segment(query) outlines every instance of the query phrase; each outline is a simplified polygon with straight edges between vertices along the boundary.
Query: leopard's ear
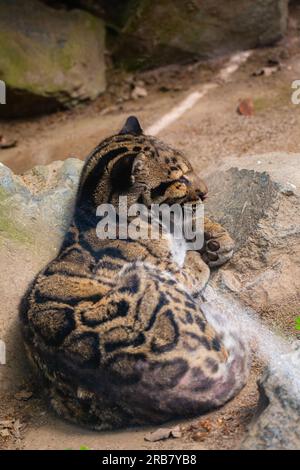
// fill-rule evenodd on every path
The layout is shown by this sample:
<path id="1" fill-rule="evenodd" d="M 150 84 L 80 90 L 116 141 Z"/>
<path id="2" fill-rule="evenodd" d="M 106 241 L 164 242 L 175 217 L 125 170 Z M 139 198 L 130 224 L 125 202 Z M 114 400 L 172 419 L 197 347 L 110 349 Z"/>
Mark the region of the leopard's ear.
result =
<path id="1" fill-rule="evenodd" d="M 140 153 L 136 155 L 130 155 L 122 157 L 114 164 L 111 170 L 110 176 L 110 180 L 112 188 L 121 191 L 126 191 L 142 178 L 145 179 L 144 175 L 146 170 L 145 166 L 146 158 L 144 153 Z"/>
<path id="2" fill-rule="evenodd" d="M 129 116 L 126 121 L 126 122 L 123 127 L 119 133 L 120 134 L 126 134 L 139 135 L 143 134 L 143 131 L 138 120 L 135 116 Z"/>

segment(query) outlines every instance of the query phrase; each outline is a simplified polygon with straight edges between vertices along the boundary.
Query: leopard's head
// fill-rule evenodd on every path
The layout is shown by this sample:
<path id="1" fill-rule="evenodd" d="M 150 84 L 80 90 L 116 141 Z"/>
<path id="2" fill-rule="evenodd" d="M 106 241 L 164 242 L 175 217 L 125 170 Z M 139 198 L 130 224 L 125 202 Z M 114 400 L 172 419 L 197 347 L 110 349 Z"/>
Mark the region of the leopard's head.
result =
<path id="1" fill-rule="evenodd" d="M 154 137 L 145 135 L 136 117 L 130 116 L 124 126 L 118 134 L 107 139 L 96 148 L 87 162 L 83 171 L 81 182 L 81 197 L 92 196 L 93 204 L 97 206 L 101 203 L 106 202 L 117 204 L 120 196 L 126 195 L 131 203 L 138 202 L 150 206 L 151 204 L 200 203 L 205 199 L 207 192 L 206 184 L 194 174 L 191 164 L 183 154 Z"/>

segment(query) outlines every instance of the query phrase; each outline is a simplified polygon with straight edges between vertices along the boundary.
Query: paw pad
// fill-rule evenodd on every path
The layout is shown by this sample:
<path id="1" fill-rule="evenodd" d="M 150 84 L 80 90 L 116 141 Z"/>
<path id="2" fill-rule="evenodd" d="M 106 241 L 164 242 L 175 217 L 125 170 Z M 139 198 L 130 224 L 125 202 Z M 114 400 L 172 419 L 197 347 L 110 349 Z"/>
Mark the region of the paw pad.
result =
<path id="1" fill-rule="evenodd" d="M 215 240 L 211 240 L 207 243 L 207 247 L 210 251 L 214 251 L 212 252 L 219 250 L 220 246 L 219 242 Z"/>

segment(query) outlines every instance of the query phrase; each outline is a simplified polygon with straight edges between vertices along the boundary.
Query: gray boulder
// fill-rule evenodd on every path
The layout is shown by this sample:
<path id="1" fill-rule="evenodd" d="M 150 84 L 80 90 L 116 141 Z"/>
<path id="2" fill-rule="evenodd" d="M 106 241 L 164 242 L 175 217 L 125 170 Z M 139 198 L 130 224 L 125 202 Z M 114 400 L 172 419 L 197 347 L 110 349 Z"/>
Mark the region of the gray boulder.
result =
<path id="1" fill-rule="evenodd" d="M 137 7 L 138 3 L 136 0 L 108 0 L 60 0 L 59 3 L 55 0 L 40 0 L 51 6 L 58 8 L 62 5 L 68 8 L 80 8 L 100 17 L 104 19 L 106 23 L 113 27 L 121 27 L 128 17 L 129 13 Z"/>
<path id="2" fill-rule="evenodd" d="M 260 401 L 256 416 L 249 429 L 249 433 L 242 443 L 241 449 L 300 449 L 300 368 L 300 349 L 291 352 L 297 341 L 296 319 L 299 315 L 300 291 L 300 154 L 273 153 L 262 155 L 251 155 L 247 157 L 231 158 L 216 172 L 207 178 L 210 190 L 207 205 L 207 212 L 226 227 L 236 242 L 235 252 L 231 261 L 213 274 L 211 284 L 222 295 L 230 296 L 232 306 L 236 300 L 245 312 L 250 306 L 250 315 L 256 311 L 255 318 L 261 318 L 249 323 L 242 317 L 246 336 L 258 339 L 255 350 L 259 359 L 268 364 L 264 373 L 259 380 Z"/>
<path id="3" fill-rule="evenodd" d="M 104 41 L 105 28 L 102 20 L 86 12 L 77 10 L 68 11 L 52 9 L 36 0 L 1 0 L 0 5 L 0 38 L 1 44 L 0 67 L 0 79 L 5 82 L 7 91 L 6 104 L 0 106 L 0 117 L 17 117 L 47 112 L 63 107 L 69 107 L 81 102 L 95 98 L 105 90 Z"/>
<path id="4" fill-rule="evenodd" d="M 296 154 L 273 153 L 269 154 L 229 159 L 219 170 L 208 177 L 209 196 L 206 208 L 209 214 L 227 228 L 236 242 L 235 254 L 231 261 L 216 273 L 214 279 L 215 284 L 234 295 L 260 313 L 266 320 L 273 321 L 273 327 L 278 327 L 289 334 L 295 334 L 294 319 L 299 312 L 300 290 L 300 179 L 299 171 L 300 155 Z"/>
<path id="5" fill-rule="evenodd" d="M 282 37 L 286 30 L 288 13 L 288 0 L 259 0 L 254 2 L 250 0 L 234 0 L 230 2 L 217 0 L 198 1 L 180 0 L 162 0 L 158 2 L 149 2 L 145 0 L 139 0 L 137 8 L 130 8 L 133 2 L 129 2 L 123 16 L 123 26 L 119 44 L 116 48 L 115 54 L 116 58 L 130 68 L 141 67 L 147 67 L 159 64 L 173 63 L 179 60 L 185 60 L 189 58 L 207 58 L 240 50 L 262 46 L 271 45 Z"/>
<path id="6" fill-rule="evenodd" d="M 64 162 L 55 162 L 47 166 L 38 166 L 21 176 L 14 175 L 9 168 L 0 163 L 0 257 L 1 273 L 0 277 L 1 297 L 0 320 L 0 340 L 5 343 L 6 355 L 5 364 L 0 365 L 0 392 L 8 391 L 13 392 L 26 377 L 28 373 L 18 319 L 18 308 L 20 300 L 28 286 L 40 269 L 56 256 L 64 235 L 69 225 L 80 174 L 83 162 L 76 159 L 69 159 Z"/>
<path id="7" fill-rule="evenodd" d="M 250 427 L 249 434 L 241 445 L 242 449 L 259 450 L 299 450 L 300 446 L 300 373 L 299 369 L 300 359 L 300 348 L 282 357 L 278 364 L 272 368 L 267 368 L 263 376 L 259 381 L 260 399 L 260 403 L 258 414 Z"/>

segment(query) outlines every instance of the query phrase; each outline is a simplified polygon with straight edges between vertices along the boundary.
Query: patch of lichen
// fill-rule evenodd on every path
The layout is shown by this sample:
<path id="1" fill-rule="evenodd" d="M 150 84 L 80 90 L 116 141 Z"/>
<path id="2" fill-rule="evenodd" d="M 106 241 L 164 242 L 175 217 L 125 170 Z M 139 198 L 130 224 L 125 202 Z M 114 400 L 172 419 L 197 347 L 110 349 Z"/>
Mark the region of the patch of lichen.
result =
<path id="1" fill-rule="evenodd" d="M 3 212 L 0 207 L 0 243 L 1 245 L 1 240 L 5 239 L 9 239 L 20 243 L 28 245 L 32 243 L 32 236 L 22 228 L 14 223 L 13 221 L 9 220 L 5 211 Z"/>
<path id="2" fill-rule="evenodd" d="M 62 49 L 55 48 L 55 55 L 57 62 L 57 68 L 61 67 L 62 71 L 68 72 L 75 64 L 76 58 L 80 57 L 82 61 L 86 54 L 86 38 L 85 36 L 86 30 L 94 34 L 93 38 L 98 39 L 98 43 L 102 49 L 104 46 L 104 35 L 105 31 L 103 21 L 99 18 L 85 12 L 81 12 L 76 23 L 74 22 L 72 27 L 69 32 L 69 39 Z M 84 22 L 85 28 L 81 28 L 82 21 Z"/>
<path id="3" fill-rule="evenodd" d="M 11 84 L 14 86 L 19 87 L 21 82 L 21 77 L 28 72 L 27 60 L 21 47 L 15 43 L 15 38 L 17 34 L 11 32 L 0 30 L 0 42 L 1 46 L 0 63 L 0 78 L 5 80 L 6 84 Z"/>
<path id="4" fill-rule="evenodd" d="M 67 48 L 63 48 L 59 51 L 53 47 L 48 47 L 48 53 L 45 53 L 45 49 L 36 44 L 33 48 L 32 42 L 28 39 L 14 31 L 2 31 L 0 33 L 1 52 L 0 59 L 0 75 L 7 85 L 12 88 L 21 90 L 25 89 L 29 92 L 39 94 L 49 94 L 57 92 L 60 88 L 52 78 L 58 64 L 61 69 L 67 72 L 71 66 L 71 55 Z"/>
<path id="5" fill-rule="evenodd" d="M 5 200 L 8 196 L 7 192 L 0 186 L 0 203 Z"/>
<path id="6" fill-rule="evenodd" d="M 188 1 L 183 2 L 167 0 L 162 0 L 154 12 L 153 3 L 149 0 L 142 0 L 136 20 L 129 23 L 126 30 L 131 33 L 137 27 L 141 27 L 150 32 L 154 32 L 153 37 L 154 41 L 165 45 L 169 44 L 186 49 L 192 49 L 196 52 L 200 43 L 202 47 L 211 47 L 211 42 L 222 40 L 223 31 L 219 26 L 220 19 L 216 16 L 207 8 L 194 6 L 191 10 Z M 218 38 L 216 35 L 216 30 L 218 33 Z"/>
<path id="7" fill-rule="evenodd" d="M 156 65 L 163 65 L 193 58 L 207 59 L 213 56 L 228 54 L 241 49 L 250 49 L 264 44 L 269 45 L 276 41 L 284 30 L 284 23 L 281 27 L 277 22 L 281 18 L 285 23 L 285 14 L 272 11 L 272 6 L 265 4 L 275 2 L 256 2 L 255 7 L 250 4 L 249 0 L 236 1 L 235 8 L 227 7 L 225 2 L 219 2 L 215 0 L 204 2 L 189 0 L 162 0 L 155 2 L 148 0 L 140 0 L 136 9 L 128 18 L 124 26 L 114 53 L 115 60 L 122 63 L 123 67 L 131 69 Z M 270 21 L 265 19 L 270 17 Z"/>
<path id="8" fill-rule="evenodd" d="M 24 244 L 29 245 L 32 241 L 32 235 L 17 222 L 14 219 L 14 207 L 9 204 L 9 196 L 5 190 L 0 187 L 0 244 L 4 239 L 8 239 Z"/>
<path id="9" fill-rule="evenodd" d="M 40 30 L 35 35 L 33 30 L 28 33 L 20 32 L 10 27 L 0 27 L 0 42 L 1 46 L 0 63 L 0 79 L 4 80 L 9 89 L 23 91 L 29 94 L 45 97 L 58 96 L 60 102 L 69 101 L 76 87 L 70 85 L 70 73 L 73 73 L 73 80 L 76 86 L 77 65 L 81 66 L 82 61 L 88 58 L 86 54 L 87 40 L 95 39 L 103 48 L 104 38 L 104 30 L 102 20 L 85 12 L 72 12 L 73 20 L 66 24 L 66 30 L 60 35 L 57 31 L 53 37 L 49 31 L 44 35 Z M 36 25 L 38 29 L 42 25 Z"/>
<path id="10" fill-rule="evenodd" d="M 199 7 L 194 11 L 189 10 L 186 2 L 163 0 L 158 4 L 154 5 L 150 0 L 142 0 L 135 2 L 136 6 L 134 13 L 129 16 L 122 30 L 122 34 L 115 48 L 115 56 L 119 64 L 121 63 L 124 68 L 131 70 L 165 64 L 188 59 L 208 57 L 216 37 L 216 30 L 222 35 L 222 30 L 218 29 L 215 20 L 211 22 L 207 13 L 205 17 Z M 197 21 L 194 20 L 197 15 Z"/>
<path id="11" fill-rule="evenodd" d="M 291 93 L 289 87 L 278 87 L 277 88 L 275 84 L 272 88 L 272 93 L 257 97 L 253 99 L 254 107 L 256 113 L 259 113 L 273 109 L 278 109 L 284 106 L 291 106 Z"/>

